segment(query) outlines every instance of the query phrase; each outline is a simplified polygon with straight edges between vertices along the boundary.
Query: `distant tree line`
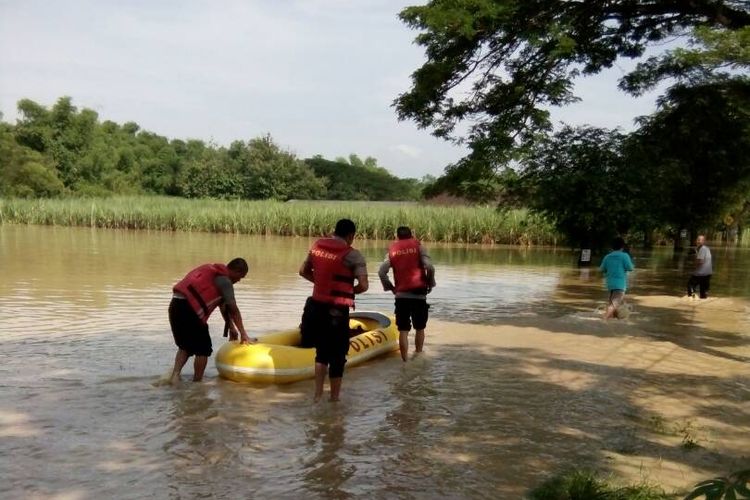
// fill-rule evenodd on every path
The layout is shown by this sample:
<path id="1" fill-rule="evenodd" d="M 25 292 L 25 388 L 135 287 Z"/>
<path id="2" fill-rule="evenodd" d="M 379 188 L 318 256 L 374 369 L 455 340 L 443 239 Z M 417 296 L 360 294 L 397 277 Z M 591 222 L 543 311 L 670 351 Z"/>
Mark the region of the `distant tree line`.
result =
<path id="1" fill-rule="evenodd" d="M 423 181 L 398 178 L 369 157 L 363 160 L 356 155 L 331 161 L 318 156 L 305 160 L 282 148 L 268 135 L 244 141 L 234 141 L 227 148 L 197 140 L 170 139 L 142 129 L 134 122 L 119 124 L 109 120 L 101 122 L 95 110 L 75 108 L 70 97 L 61 97 L 50 109 L 27 98 L 18 102 L 19 119 L 15 125 L 0 121 L 0 197 L 48 197 L 66 195 L 156 194 L 196 198 L 289 200 L 296 199 L 416 200 L 421 198 Z"/>

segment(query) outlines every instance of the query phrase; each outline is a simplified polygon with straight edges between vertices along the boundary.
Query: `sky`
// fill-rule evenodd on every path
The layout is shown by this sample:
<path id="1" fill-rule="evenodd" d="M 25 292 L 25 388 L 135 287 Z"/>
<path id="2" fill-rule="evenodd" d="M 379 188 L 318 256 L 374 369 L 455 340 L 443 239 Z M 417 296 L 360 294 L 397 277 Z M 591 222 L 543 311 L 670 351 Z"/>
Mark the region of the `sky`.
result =
<path id="1" fill-rule="evenodd" d="M 433 137 L 410 122 L 399 122 L 391 105 L 396 96 L 410 88 L 410 74 L 425 61 L 423 50 L 412 42 L 417 35 L 396 17 L 403 7 L 424 2 L 417 0 L 126 0 L 0 0 L 0 109 L 6 121 L 15 122 L 17 101 L 25 97 L 49 106 L 62 96 L 72 96 L 74 105 L 97 110 L 101 120 L 134 121 L 144 129 L 172 138 L 196 138 L 223 145 L 269 133 L 278 144 L 303 158 L 318 154 L 330 159 L 355 153 L 363 158 L 371 156 L 399 177 L 440 176 L 445 166 L 467 154 L 464 149 Z M 624 68 L 617 67 L 577 83 L 576 92 L 583 101 L 552 112 L 553 121 L 632 129 L 634 117 L 651 113 L 655 98 L 652 93 L 636 100 L 615 88 Z"/>

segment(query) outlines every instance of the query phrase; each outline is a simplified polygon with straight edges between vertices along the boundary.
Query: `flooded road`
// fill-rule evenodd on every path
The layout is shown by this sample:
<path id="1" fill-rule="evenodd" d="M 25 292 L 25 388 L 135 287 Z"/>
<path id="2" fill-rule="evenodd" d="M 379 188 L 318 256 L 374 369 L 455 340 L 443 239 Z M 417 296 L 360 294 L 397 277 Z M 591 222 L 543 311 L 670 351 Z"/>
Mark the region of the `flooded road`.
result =
<path id="1" fill-rule="evenodd" d="M 250 262 L 250 275 L 235 288 L 250 333 L 296 326 L 310 285 L 296 275 L 311 240 L 188 233 L 160 233 L 0 225 L 0 395 L 0 496 L 4 498 L 326 498 L 517 498 L 551 474 L 574 464 L 612 472 L 625 481 L 651 480 L 675 491 L 710 476 L 732 472 L 750 462 L 750 250 L 714 249 L 716 268 L 711 299 L 695 302 L 682 298 L 686 264 L 669 251 L 638 253 L 628 299 L 633 311 L 626 321 L 604 323 L 595 316 L 605 297 L 599 272 L 574 268 L 575 257 L 565 250 L 430 246 L 437 272 L 425 355 L 404 365 L 396 354 L 346 371 L 341 404 L 311 404 L 312 381 L 269 387 L 244 386 L 219 379 L 211 359 L 205 383 L 169 388 L 152 385 L 171 368 L 174 350 L 166 314 L 172 285 L 195 265 L 242 256 Z M 376 276 L 387 242 L 359 243 L 369 263 L 371 290 L 357 301 L 359 310 L 392 310 L 392 296 L 381 292 Z M 222 343 L 220 319 L 211 322 L 215 350 Z M 183 373 L 186 381 L 193 368 L 189 363 Z"/>

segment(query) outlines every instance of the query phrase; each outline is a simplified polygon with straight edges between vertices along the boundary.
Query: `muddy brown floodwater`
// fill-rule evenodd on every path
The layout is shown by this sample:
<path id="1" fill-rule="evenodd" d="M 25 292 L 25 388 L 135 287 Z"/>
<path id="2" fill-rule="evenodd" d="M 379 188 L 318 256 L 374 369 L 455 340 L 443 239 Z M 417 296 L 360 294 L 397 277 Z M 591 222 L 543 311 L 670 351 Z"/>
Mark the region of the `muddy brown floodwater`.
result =
<path id="1" fill-rule="evenodd" d="M 606 297 L 597 270 L 576 270 L 574 257 L 566 250 L 444 246 L 430 246 L 438 274 L 424 354 L 404 365 L 396 354 L 347 370 L 340 404 L 312 404 L 312 380 L 284 386 L 247 386 L 220 380 L 211 359 L 204 384 L 187 382 L 193 367 L 187 365 L 179 388 L 153 385 L 171 366 L 174 350 L 166 314 L 171 285 L 197 264 L 243 256 L 250 262 L 250 275 L 237 286 L 238 301 L 251 334 L 296 325 L 310 285 L 296 275 L 311 240 L 190 233 L 160 233 L 0 225 L 0 497 L 78 499 L 119 498 L 517 498 L 555 472 L 574 466 L 599 469 L 621 482 L 651 481 L 671 491 L 683 491 L 699 480 L 750 466 L 750 250 L 714 248 L 715 272 L 711 299 L 697 302 L 682 298 L 687 264 L 668 250 L 637 253 L 628 300 L 632 310 L 627 320 L 605 323 L 596 316 Z M 358 310 L 391 311 L 393 297 L 380 291 L 375 273 L 388 242 L 360 243 L 369 263 L 371 291 L 358 299 Z M 211 321 L 215 349 L 223 342 L 219 317 Z"/>

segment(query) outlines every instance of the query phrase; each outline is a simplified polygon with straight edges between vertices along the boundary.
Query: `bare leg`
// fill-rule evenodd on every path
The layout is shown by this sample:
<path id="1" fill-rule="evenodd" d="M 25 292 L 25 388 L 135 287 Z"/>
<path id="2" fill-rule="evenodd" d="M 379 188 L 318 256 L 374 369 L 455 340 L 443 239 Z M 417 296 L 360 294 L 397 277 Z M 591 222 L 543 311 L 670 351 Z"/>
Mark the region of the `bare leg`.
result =
<path id="1" fill-rule="evenodd" d="M 193 381 L 198 382 L 202 380 L 205 369 L 207 364 L 208 358 L 207 356 L 197 356 L 196 354 L 194 361 L 194 374 Z"/>
<path id="2" fill-rule="evenodd" d="M 318 402 L 322 397 L 325 378 L 327 373 L 328 366 L 325 364 L 316 362 L 315 367 L 315 387 L 314 402 Z"/>
<path id="3" fill-rule="evenodd" d="M 333 378 L 330 378 L 330 401 L 333 402 L 339 401 L 340 390 L 342 383 L 342 377 L 337 377 Z"/>
<path id="4" fill-rule="evenodd" d="M 423 350 L 424 341 L 425 337 L 425 331 L 426 330 L 422 329 L 420 330 L 416 330 L 415 340 L 416 348 L 416 352 L 420 354 Z"/>
<path id="5" fill-rule="evenodd" d="M 181 370 L 186 363 L 189 358 L 189 354 L 185 351 L 179 348 L 175 356 L 174 366 L 170 381 L 173 385 L 178 383 L 180 379 Z"/>
<path id="6" fill-rule="evenodd" d="M 603 319 L 607 320 L 615 316 L 615 314 L 616 310 L 614 305 L 610 304 L 607 308 L 605 313 Z"/>
<path id="7" fill-rule="evenodd" d="M 408 331 L 399 331 L 399 343 L 400 353 L 403 361 L 406 362 L 408 353 Z"/>

